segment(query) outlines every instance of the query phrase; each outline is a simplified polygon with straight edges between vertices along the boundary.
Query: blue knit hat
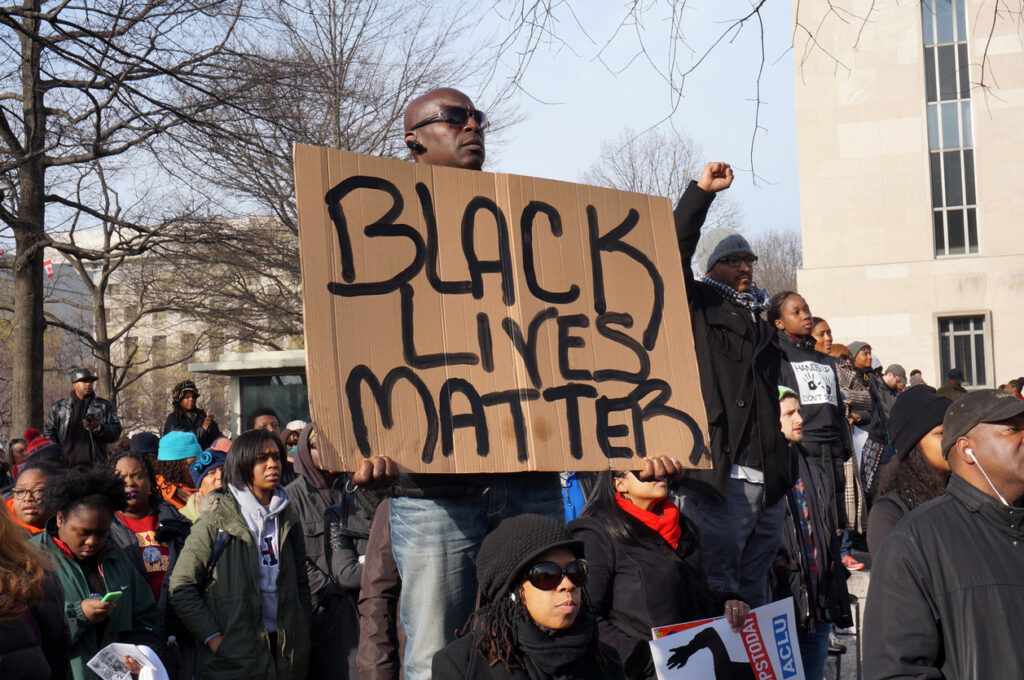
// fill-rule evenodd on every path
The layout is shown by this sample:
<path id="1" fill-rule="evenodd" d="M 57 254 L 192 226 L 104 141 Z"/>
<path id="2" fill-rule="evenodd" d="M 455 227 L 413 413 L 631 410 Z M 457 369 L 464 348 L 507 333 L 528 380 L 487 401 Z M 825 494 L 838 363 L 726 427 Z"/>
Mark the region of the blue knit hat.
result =
<path id="1" fill-rule="evenodd" d="M 202 481 L 206 474 L 216 469 L 224 466 L 226 459 L 226 454 L 220 451 L 209 449 L 202 452 L 190 466 L 189 471 L 194 483 L 194 487 L 198 489 L 201 485 Z"/>
<path id="2" fill-rule="evenodd" d="M 158 451 L 158 461 L 174 461 L 197 457 L 201 454 L 202 450 L 195 435 L 191 432 L 171 431 L 160 439 Z"/>

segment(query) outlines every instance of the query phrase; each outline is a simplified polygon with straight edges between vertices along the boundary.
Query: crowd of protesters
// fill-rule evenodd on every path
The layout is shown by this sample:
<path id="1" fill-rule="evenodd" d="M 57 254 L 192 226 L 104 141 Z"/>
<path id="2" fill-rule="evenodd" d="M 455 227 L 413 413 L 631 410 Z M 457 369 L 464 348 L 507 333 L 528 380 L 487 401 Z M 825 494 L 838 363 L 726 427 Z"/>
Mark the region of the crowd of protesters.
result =
<path id="1" fill-rule="evenodd" d="M 95 679 L 87 661 L 111 641 L 147 645 L 171 678 L 298 680 L 306 678 L 655 678 L 651 628 L 722 615 L 738 631 L 752 607 L 792 596 L 806 678 L 822 679 L 832 631 L 853 626 L 847 578 L 863 566 L 849 551 L 859 544 L 875 561 L 863 630 L 866 677 L 1009 677 L 1024 667 L 1012 624 L 1024 609 L 1024 377 L 998 390 L 966 391 L 962 372 L 954 367 L 938 391 L 898 364 L 882 365 L 867 342 L 836 343 L 827 320 L 811 315 L 812 298 L 786 290 L 771 296 L 754 284 L 757 255 L 743 236 L 729 229 L 701 230 L 708 208 L 734 178 L 728 164 L 711 162 L 683 194 L 674 214 L 709 430 L 710 470 L 685 470 L 673 456 L 649 457 L 634 471 L 400 476 L 389 457 L 372 457 L 352 472 L 333 470 L 319 452 L 315 423 L 285 422 L 269 407 L 248 414 L 243 432 L 231 435 L 198 405 L 201 395 L 190 379 L 175 384 L 161 436 L 144 431 L 125 438 L 114 406 L 93 391 L 97 376 L 86 367 L 71 374 L 71 394 L 51 406 L 43 429 L 9 441 L 3 473 L 7 512 L 0 515 L 0 678 Z M 486 117 L 458 90 L 440 88 L 413 101 L 405 115 L 406 141 L 416 162 L 477 170 L 483 166 Z M 671 663 L 707 647 L 720 665 L 729 663 L 718 641 L 678 650 Z"/>

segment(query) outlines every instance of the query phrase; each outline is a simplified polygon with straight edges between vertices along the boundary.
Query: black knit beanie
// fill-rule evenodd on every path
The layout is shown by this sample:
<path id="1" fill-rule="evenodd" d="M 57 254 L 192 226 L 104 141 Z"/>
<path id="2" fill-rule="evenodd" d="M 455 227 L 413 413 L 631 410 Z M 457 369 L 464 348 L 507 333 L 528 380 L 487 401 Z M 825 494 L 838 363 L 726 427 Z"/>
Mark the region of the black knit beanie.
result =
<path id="1" fill-rule="evenodd" d="M 556 548 L 568 548 L 578 559 L 584 556 L 583 542 L 575 539 L 563 523 L 550 517 L 534 514 L 527 514 L 505 520 L 483 540 L 477 559 L 477 576 L 481 592 L 487 600 L 493 602 L 507 594 L 524 572 L 539 555 Z"/>
<path id="2" fill-rule="evenodd" d="M 929 431 L 942 424 L 945 412 L 952 401 L 936 393 L 934 388 L 924 384 L 911 387 L 900 394 L 895 401 L 891 409 L 889 431 L 897 459 L 902 461 Z"/>

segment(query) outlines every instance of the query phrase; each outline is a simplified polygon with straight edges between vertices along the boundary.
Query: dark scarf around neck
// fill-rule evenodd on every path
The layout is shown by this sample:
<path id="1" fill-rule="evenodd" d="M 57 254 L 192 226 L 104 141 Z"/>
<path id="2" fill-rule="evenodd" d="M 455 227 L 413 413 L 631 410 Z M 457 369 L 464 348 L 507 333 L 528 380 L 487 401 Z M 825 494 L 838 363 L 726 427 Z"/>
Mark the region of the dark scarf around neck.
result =
<path id="1" fill-rule="evenodd" d="M 573 677 L 572 668 L 591 648 L 591 642 L 596 633 L 593 616 L 585 603 L 581 603 L 580 611 L 572 626 L 563 631 L 552 631 L 539 627 L 527 614 L 516 621 L 517 631 L 518 647 L 531 680 L 542 680 Z"/>

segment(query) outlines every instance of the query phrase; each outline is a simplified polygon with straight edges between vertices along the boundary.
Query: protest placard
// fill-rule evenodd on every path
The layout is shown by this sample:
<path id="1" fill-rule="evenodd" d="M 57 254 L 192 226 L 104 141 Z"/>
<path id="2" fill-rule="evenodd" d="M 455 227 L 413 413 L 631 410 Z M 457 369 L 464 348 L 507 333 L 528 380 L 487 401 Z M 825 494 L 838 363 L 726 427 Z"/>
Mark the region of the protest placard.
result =
<path id="1" fill-rule="evenodd" d="M 668 199 L 533 178 L 440 167 L 299 145 L 294 148 L 309 398 L 321 457 L 344 470 L 371 455 L 390 455 L 407 471 L 440 473 L 634 469 L 645 456 L 672 455 L 692 467 L 707 467 L 706 422 L 670 204 Z"/>
<path id="2" fill-rule="evenodd" d="M 653 629 L 652 655 L 659 680 L 805 680 L 796 629 L 792 597 L 750 610 L 740 632 L 733 631 L 724 617 L 708 620 Z"/>

